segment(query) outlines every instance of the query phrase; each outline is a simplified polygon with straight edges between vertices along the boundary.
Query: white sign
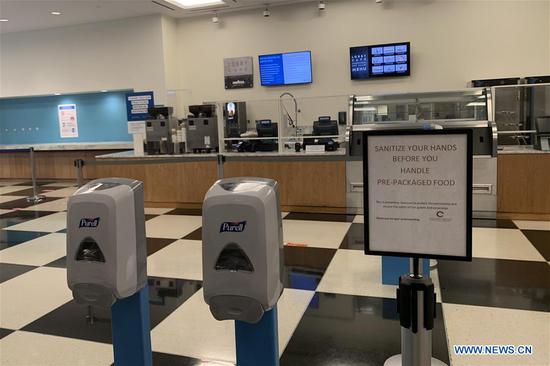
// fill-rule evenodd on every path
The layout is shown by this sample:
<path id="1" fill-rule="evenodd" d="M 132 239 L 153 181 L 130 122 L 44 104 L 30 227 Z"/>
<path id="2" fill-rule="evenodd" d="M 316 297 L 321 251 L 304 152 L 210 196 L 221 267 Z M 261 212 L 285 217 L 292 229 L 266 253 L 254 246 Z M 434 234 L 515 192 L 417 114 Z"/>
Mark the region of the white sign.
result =
<path id="1" fill-rule="evenodd" d="M 457 257 L 465 259 L 471 258 L 471 153 L 468 148 L 468 140 L 472 136 L 466 133 L 441 131 L 396 132 L 385 131 L 367 133 L 365 137 L 366 149 L 365 183 L 368 183 L 365 199 L 365 208 L 367 217 L 366 252 L 372 254 L 399 255 L 431 257 Z"/>
<path id="2" fill-rule="evenodd" d="M 146 126 L 144 121 L 132 121 L 128 122 L 128 133 L 133 135 L 134 134 L 146 134 Z"/>
<path id="3" fill-rule="evenodd" d="M 78 128 L 77 115 L 76 104 L 65 104 L 61 105 L 58 105 L 58 117 L 60 133 L 60 138 L 74 138 L 78 137 Z"/>

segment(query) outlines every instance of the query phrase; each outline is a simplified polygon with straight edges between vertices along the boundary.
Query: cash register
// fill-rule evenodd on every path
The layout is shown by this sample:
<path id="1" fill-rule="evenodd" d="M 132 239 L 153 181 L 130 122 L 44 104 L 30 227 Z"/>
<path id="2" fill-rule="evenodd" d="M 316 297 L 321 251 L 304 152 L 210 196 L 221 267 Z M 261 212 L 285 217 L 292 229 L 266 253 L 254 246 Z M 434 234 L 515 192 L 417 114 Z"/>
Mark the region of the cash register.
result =
<path id="1" fill-rule="evenodd" d="M 278 150 L 278 144 L 277 140 L 278 134 L 278 123 L 274 122 L 268 119 L 262 120 L 256 120 L 256 131 L 259 138 L 274 138 L 272 139 L 263 139 L 244 141 L 240 142 L 237 147 L 239 152 L 254 152 L 258 151 L 263 152 L 272 152 Z"/>
<path id="2" fill-rule="evenodd" d="M 305 149 L 309 145 L 325 145 L 325 151 L 336 151 L 339 147 L 339 143 L 335 140 L 334 136 L 338 136 L 338 125 L 336 120 L 332 120 L 330 116 L 322 116 L 318 118 L 318 120 L 313 122 L 313 133 L 311 137 L 304 136 L 304 140 L 303 144 Z M 322 136 L 333 136 L 331 137 L 320 137 Z"/>

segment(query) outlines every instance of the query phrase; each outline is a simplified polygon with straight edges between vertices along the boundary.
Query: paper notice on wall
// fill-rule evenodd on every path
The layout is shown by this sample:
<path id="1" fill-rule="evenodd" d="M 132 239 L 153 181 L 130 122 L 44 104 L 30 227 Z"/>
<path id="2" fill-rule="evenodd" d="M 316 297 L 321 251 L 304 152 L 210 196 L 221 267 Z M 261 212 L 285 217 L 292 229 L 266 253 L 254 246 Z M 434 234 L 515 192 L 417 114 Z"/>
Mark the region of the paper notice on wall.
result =
<path id="1" fill-rule="evenodd" d="M 58 118 L 61 138 L 78 138 L 78 128 L 77 115 L 76 104 L 65 104 L 63 105 L 58 105 Z"/>

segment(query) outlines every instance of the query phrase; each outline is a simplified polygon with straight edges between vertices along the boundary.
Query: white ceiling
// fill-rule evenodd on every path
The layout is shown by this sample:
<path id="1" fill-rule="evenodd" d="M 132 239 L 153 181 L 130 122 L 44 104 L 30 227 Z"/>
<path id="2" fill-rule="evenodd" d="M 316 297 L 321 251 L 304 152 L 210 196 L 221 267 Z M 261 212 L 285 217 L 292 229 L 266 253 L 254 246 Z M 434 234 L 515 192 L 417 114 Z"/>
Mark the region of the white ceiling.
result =
<path id="1" fill-rule="evenodd" d="M 144 15 L 161 14 L 179 18 L 188 16 L 201 15 L 207 13 L 211 13 L 215 10 L 224 11 L 235 11 L 263 7 L 267 4 L 274 6 L 316 0 L 224 0 L 227 4 L 206 9 L 182 10 L 165 0 L 35 0 L 0 0 L 0 18 L 7 18 L 9 22 L 0 22 L 0 33 L 15 32 L 50 28 L 126 18 Z M 58 11 L 63 14 L 59 16 L 51 15 L 51 11 Z"/>

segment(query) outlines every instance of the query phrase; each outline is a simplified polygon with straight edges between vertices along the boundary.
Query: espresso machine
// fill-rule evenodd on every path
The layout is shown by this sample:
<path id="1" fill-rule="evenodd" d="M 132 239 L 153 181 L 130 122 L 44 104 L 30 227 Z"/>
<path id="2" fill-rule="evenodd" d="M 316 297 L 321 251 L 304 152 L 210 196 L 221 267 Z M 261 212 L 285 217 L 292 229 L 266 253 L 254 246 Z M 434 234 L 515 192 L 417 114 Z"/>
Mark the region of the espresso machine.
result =
<path id="1" fill-rule="evenodd" d="M 174 145 L 172 139 L 171 131 L 177 129 L 178 125 L 178 120 L 173 114 L 173 108 L 164 106 L 156 106 L 148 109 L 148 113 L 152 117 L 146 121 L 146 135 L 145 150 L 148 155 L 169 154 L 174 154 Z"/>
<path id="2" fill-rule="evenodd" d="M 247 123 L 246 102 L 229 102 L 224 105 L 224 108 L 225 134 L 227 138 L 239 138 L 241 134 L 247 132 Z"/>

